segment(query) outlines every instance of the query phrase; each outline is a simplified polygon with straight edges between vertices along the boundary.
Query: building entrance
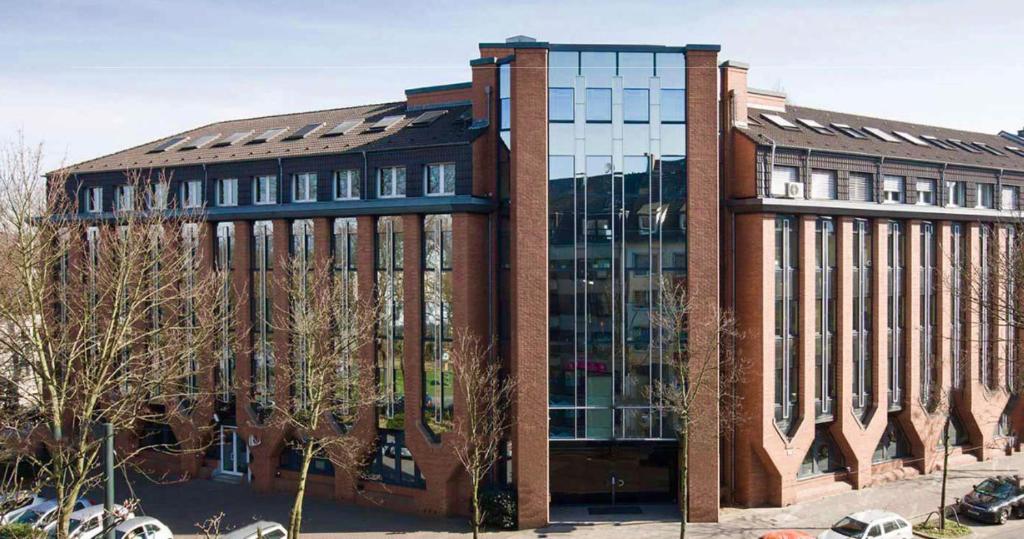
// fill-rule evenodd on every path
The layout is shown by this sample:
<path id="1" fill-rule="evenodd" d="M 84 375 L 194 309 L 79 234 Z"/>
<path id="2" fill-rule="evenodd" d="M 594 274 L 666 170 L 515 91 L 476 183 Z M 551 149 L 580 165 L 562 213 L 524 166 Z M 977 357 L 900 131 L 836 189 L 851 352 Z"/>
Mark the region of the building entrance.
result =
<path id="1" fill-rule="evenodd" d="M 677 492 L 677 449 L 675 444 L 670 442 L 613 443 L 581 442 L 552 442 L 550 448 L 550 489 L 552 504 L 666 503 L 675 501 Z"/>

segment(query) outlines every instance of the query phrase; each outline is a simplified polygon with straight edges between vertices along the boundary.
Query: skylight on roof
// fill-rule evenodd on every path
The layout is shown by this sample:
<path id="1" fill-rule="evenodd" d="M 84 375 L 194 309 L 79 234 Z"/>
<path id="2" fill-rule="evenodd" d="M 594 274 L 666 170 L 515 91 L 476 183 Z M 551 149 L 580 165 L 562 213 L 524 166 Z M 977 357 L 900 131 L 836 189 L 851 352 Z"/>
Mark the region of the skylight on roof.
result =
<path id="1" fill-rule="evenodd" d="M 951 144 L 956 147 L 964 150 L 970 153 L 982 153 L 979 149 L 958 139 L 953 139 L 951 138 L 947 140 Z"/>
<path id="2" fill-rule="evenodd" d="M 217 134 L 205 135 L 198 138 L 191 142 L 189 142 L 182 146 L 181 150 L 189 150 L 200 149 L 208 145 L 215 140 L 220 137 L 220 133 Z"/>
<path id="3" fill-rule="evenodd" d="M 936 147 L 941 149 L 954 151 L 957 149 L 941 139 L 931 135 L 921 135 L 920 139 L 921 138 Z"/>
<path id="4" fill-rule="evenodd" d="M 894 143 L 898 143 L 899 139 L 896 138 L 887 132 L 877 128 L 865 126 L 863 129 L 867 132 L 875 136 L 881 140 L 887 142 Z"/>
<path id="5" fill-rule="evenodd" d="M 180 136 L 178 137 L 174 137 L 163 142 L 158 145 L 152 149 L 149 153 L 158 153 L 168 151 L 173 148 L 186 141 L 190 138 L 186 136 Z"/>
<path id="6" fill-rule="evenodd" d="M 861 132 L 847 124 L 839 123 L 831 123 L 832 127 L 849 136 L 856 139 L 865 139 L 868 137 Z"/>
<path id="7" fill-rule="evenodd" d="M 1021 148 L 1016 146 L 1006 146 L 1006 149 L 1015 154 L 1021 157 L 1024 157 L 1024 149 Z"/>
<path id="8" fill-rule="evenodd" d="M 212 146 L 214 147 L 219 147 L 230 146 L 236 144 L 245 138 L 252 135 L 255 131 L 251 130 L 250 131 L 240 132 L 236 132 L 221 140 Z"/>
<path id="9" fill-rule="evenodd" d="M 386 116 L 382 118 L 375 123 L 369 128 L 372 130 L 385 130 L 389 129 L 395 125 L 399 121 L 405 117 L 402 115 L 393 115 L 389 116 Z"/>
<path id="10" fill-rule="evenodd" d="M 285 127 L 279 128 L 272 128 L 265 131 L 251 140 L 250 143 L 261 143 L 266 142 L 275 138 L 285 132 L 289 128 Z"/>
<path id="11" fill-rule="evenodd" d="M 410 125 L 414 127 L 421 127 L 430 125 L 439 118 L 447 113 L 447 110 L 430 110 L 432 111 L 427 111 L 421 114 L 412 121 Z"/>
<path id="12" fill-rule="evenodd" d="M 355 128 L 362 124 L 364 120 L 362 118 L 346 120 L 336 126 L 324 134 L 325 137 L 332 136 L 346 135 Z"/>
<path id="13" fill-rule="evenodd" d="M 820 134 L 829 135 L 834 135 L 833 131 L 827 127 L 814 120 L 810 119 L 801 118 L 797 118 L 797 121 L 802 124 L 816 132 Z"/>
<path id="14" fill-rule="evenodd" d="M 928 147 L 928 144 L 919 138 L 909 133 L 901 131 L 893 131 L 894 134 L 907 141 L 915 145 L 919 146 Z"/>
<path id="15" fill-rule="evenodd" d="M 762 112 L 761 116 L 778 127 L 789 130 L 800 130 L 797 126 L 781 116 L 775 114 L 763 113 Z"/>
<path id="16" fill-rule="evenodd" d="M 1000 151 L 996 149 L 991 147 L 985 143 L 976 141 L 972 143 L 977 147 L 978 147 L 987 152 L 993 155 L 1001 156 L 1005 155 Z"/>
<path id="17" fill-rule="evenodd" d="M 315 131 L 323 127 L 325 125 L 324 121 L 319 123 L 315 123 L 307 124 L 291 134 L 287 136 L 284 140 L 299 140 L 307 137 Z"/>

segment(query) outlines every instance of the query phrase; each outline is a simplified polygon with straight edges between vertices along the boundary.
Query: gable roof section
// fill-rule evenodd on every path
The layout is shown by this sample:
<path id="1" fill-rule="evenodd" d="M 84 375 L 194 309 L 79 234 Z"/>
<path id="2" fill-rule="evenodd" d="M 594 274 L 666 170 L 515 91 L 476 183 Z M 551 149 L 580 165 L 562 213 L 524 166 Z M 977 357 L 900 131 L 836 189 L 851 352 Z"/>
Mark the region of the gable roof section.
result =
<path id="1" fill-rule="evenodd" d="M 472 141 L 469 123 L 461 116 L 472 107 L 468 105 L 454 105 L 430 125 L 406 129 L 421 112 L 406 111 L 406 102 L 388 103 L 227 121 L 210 124 L 67 167 L 67 173 L 83 173 L 169 167 L 314 155 L 407 148 L 417 146 L 468 142 Z M 265 142 L 254 142 L 254 136 L 275 128 L 288 128 L 284 133 L 291 133 L 307 125 L 323 123 L 323 127 L 302 140 L 279 136 Z M 189 141 L 217 133 L 223 135 L 213 144 L 188 149 L 191 145 L 181 144 L 164 151 L 155 150 L 171 139 L 185 137 Z M 402 117 L 389 129 L 374 131 L 369 127 L 386 116 Z M 336 126 L 348 120 L 364 120 L 358 126 L 339 135 L 328 135 Z M 233 133 L 248 133 L 233 145 L 219 144 Z"/>
<path id="2" fill-rule="evenodd" d="M 787 105 L 785 112 L 769 111 L 751 107 L 748 112 L 749 121 L 747 126 L 737 128 L 761 144 L 770 144 L 766 137 L 780 146 L 812 149 L 840 153 L 864 154 L 889 158 L 1019 171 L 1024 171 L 1024 157 L 1007 150 L 1006 146 L 1016 146 L 1013 142 L 997 135 L 965 131 L 796 106 Z M 918 145 L 896 134 L 897 130 L 919 139 L 933 135 L 956 150 L 941 149 L 929 143 L 925 146 Z M 980 142 L 998 151 L 1004 155 L 995 155 L 979 148 L 977 152 L 970 152 L 949 143 L 950 138 L 967 143 Z M 776 114 L 796 125 L 797 129 L 782 128 L 762 117 L 762 113 Z M 833 128 L 833 124 L 845 124 L 863 133 L 865 138 L 855 138 Z M 888 142 L 864 130 L 865 127 L 877 128 L 893 136 L 899 142 Z M 801 119 L 814 121 L 831 130 L 832 134 L 822 133 L 808 127 Z"/>

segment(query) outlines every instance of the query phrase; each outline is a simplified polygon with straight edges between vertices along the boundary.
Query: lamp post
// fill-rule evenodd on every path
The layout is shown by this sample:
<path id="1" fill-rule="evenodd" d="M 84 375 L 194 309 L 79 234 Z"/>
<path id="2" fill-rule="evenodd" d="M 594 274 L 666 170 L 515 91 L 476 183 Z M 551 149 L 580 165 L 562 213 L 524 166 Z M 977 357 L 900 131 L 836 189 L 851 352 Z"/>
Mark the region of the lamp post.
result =
<path id="1" fill-rule="evenodd" d="M 115 539 L 114 523 L 115 523 L 113 514 L 115 493 L 114 482 L 114 428 L 112 424 L 108 422 L 104 424 L 104 468 L 105 487 L 104 518 L 105 539 Z"/>

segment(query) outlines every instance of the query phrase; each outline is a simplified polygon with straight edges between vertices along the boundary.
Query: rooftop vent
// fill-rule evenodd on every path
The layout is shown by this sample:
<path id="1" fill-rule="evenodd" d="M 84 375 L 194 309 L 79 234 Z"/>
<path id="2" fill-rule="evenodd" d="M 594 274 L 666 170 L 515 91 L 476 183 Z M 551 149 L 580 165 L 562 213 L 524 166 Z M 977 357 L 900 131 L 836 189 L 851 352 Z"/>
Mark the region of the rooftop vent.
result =
<path id="1" fill-rule="evenodd" d="M 513 43 L 534 43 L 538 41 L 534 38 L 529 36 L 523 35 L 517 35 L 506 38 L 505 42 L 510 44 Z"/>

